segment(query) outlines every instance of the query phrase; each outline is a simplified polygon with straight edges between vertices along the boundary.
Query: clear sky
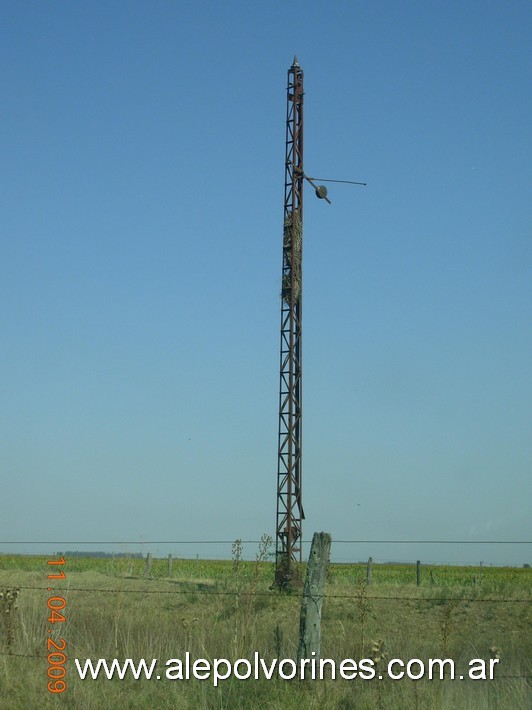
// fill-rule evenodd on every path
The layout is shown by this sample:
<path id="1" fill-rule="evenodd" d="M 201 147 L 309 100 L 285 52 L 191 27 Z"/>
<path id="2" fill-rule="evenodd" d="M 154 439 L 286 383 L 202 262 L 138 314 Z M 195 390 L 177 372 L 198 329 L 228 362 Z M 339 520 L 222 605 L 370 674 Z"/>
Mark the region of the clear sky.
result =
<path id="1" fill-rule="evenodd" d="M 319 177 L 367 181 L 367 188 L 329 184 L 330 206 L 306 192 L 304 225 L 304 537 L 325 529 L 336 539 L 531 540 L 532 387 L 531 80 L 532 5 L 527 2 L 167 2 L 4 2 L 0 4 L 1 159 L 0 540 L 51 541 L 257 539 L 275 529 L 286 73 L 296 53 L 305 73 L 305 171 Z M 334 559 L 390 559 L 523 564 L 530 561 L 531 545 L 333 545 Z M 230 556 L 230 546 L 153 546 L 155 554 Z M 59 546 L 0 545 L 0 550 L 52 552 Z"/>

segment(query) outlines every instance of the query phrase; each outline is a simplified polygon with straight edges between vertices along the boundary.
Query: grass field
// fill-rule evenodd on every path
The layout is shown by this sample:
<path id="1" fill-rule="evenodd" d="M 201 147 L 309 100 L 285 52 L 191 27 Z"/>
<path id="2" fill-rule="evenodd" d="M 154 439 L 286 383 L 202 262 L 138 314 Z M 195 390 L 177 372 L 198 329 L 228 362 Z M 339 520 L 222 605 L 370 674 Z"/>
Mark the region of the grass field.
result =
<path id="1" fill-rule="evenodd" d="M 376 708 L 529 708 L 531 704 L 530 664 L 532 645 L 530 602 L 531 570 L 513 568 L 423 567 L 421 586 L 417 587 L 415 565 L 374 565 L 371 586 L 366 584 L 366 565 L 330 565 L 323 606 L 321 658 L 373 658 L 379 671 L 392 658 L 408 659 L 453 658 L 458 674 L 466 671 L 470 659 L 499 657 L 494 680 L 445 679 L 361 680 L 328 679 L 311 681 L 272 679 L 246 680 L 228 679 L 215 688 L 211 680 L 165 680 L 164 661 L 190 653 L 192 658 L 252 659 L 256 650 L 265 659 L 296 657 L 299 628 L 300 593 L 284 594 L 269 590 L 274 575 L 271 561 L 243 562 L 236 554 L 234 561 L 173 560 L 170 578 L 167 560 L 153 560 L 149 579 L 145 578 L 145 559 L 116 559 L 68 558 L 63 568 L 67 578 L 51 583 L 47 578 L 51 568 L 44 557 L 0 557 L 0 662 L 0 708 L 10 710 L 63 706 L 85 710 L 115 708 L 217 708 L 323 709 Z M 162 679 L 79 679 L 72 659 L 157 659 Z M 66 639 L 66 692 L 54 695 L 47 690 L 47 639 Z M 47 602 L 53 594 L 66 600 L 65 621 L 50 624 Z M 18 589 L 17 608 L 9 608 L 5 591 Z"/>

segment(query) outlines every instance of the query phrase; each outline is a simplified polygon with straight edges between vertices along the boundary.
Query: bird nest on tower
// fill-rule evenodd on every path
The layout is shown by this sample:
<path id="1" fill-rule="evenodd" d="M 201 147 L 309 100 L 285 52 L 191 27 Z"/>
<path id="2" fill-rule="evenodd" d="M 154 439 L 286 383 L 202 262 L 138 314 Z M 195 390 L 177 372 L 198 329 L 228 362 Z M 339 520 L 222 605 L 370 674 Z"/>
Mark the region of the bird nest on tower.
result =
<path id="1" fill-rule="evenodd" d="M 293 283 L 293 299 L 294 303 L 298 301 L 301 295 L 302 240 L 302 223 L 300 210 L 296 210 L 285 218 L 284 224 L 283 241 L 283 266 L 282 289 L 282 298 L 286 304 L 291 304 L 291 292 Z"/>

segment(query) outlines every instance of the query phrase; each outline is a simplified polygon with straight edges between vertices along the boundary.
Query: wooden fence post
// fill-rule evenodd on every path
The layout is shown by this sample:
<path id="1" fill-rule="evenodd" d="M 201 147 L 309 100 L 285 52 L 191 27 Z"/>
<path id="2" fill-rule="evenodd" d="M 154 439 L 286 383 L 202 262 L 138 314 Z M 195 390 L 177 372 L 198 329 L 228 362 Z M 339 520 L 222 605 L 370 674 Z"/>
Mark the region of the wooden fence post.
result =
<path id="1" fill-rule="evenodd" d="M 372 577 L 372 565 L 373 561 L 371 555 L 368 560 L 367 567 L 367 583 L 368 587 L 371 583 Z"/>
<path id="2" fill-rule="evenodd" d="M 171 577 L 172 567 L 172 556 L 169 552 L 168 557 L 168 575 L 169 579 Z"/>
<path id="3" fill-rule="evenodd" d="M 331 542 L 331 537 L 329 533 L 314 533 L 307 568 L 300 613 L 300 633 L 298 651 L 298 660 L 311 658 L 314 651 L 315 657 L 319 659 L 320 649 L 321 621 L 321 612 L 326 574 L 329 562 Z"/>
<path id="4" fill-rule="evenodd" d="M 150 577 L 151 567 L 151 561 L 152 557 L 150 553 L 148 551 L 146 559 L 146 564 L 145 575 L 148 579 Z"/>
<path id="5" fill-rule="evenodd" d="M 421 586 L 421 564 L 419 560 L 417 560 L 416 567 L 416 580 L 417 586 Z"/>

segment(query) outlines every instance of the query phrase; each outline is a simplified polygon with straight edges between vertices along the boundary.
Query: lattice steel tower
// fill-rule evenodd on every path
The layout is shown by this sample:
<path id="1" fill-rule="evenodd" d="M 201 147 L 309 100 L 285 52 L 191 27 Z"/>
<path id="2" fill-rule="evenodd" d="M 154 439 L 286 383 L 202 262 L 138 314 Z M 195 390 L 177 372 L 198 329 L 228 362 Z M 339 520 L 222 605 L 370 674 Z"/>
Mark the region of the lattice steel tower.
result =
<path id="1" fill-rule="evenodd" d="M 283 253 L 282 268 L 280 371 L 276 533 L 276 558 L 275 583 L 280 589 L 299 585 L 301 581 L 294 563 L 302 563 L 302 522 L 305 518 L 302 503 L 302 372 L 301 349 L 302 296 L 303 191 L 303 186 L 305 179 L 314 189 L 317 197 L 331 204 L 326 187 L 313 181 L 341 183 L 366 186 L 365 182 L 333 179 L 313 178 L 306 175 L 303 168 L 303 72 L 295 56 L 288 73 L 287 95 L 284 209 Z"/>
<path id="2" fill-rule="evenodd" d="M 302 379 L 301 356 L 303 198 L 303 183 L 305 178 L 303 168 L 303 72 L 295 56 L 288 73 L 287 99 L 283 250 L 282 273 L 279 415 L 277 490 L 276 546 L 276 561 L 275 582 L 281 589 L 295 582 L 293 563 L 302 561 L 302 522 L 304 515 L 302 503 L 301 448 L 302 422 Z"/>

